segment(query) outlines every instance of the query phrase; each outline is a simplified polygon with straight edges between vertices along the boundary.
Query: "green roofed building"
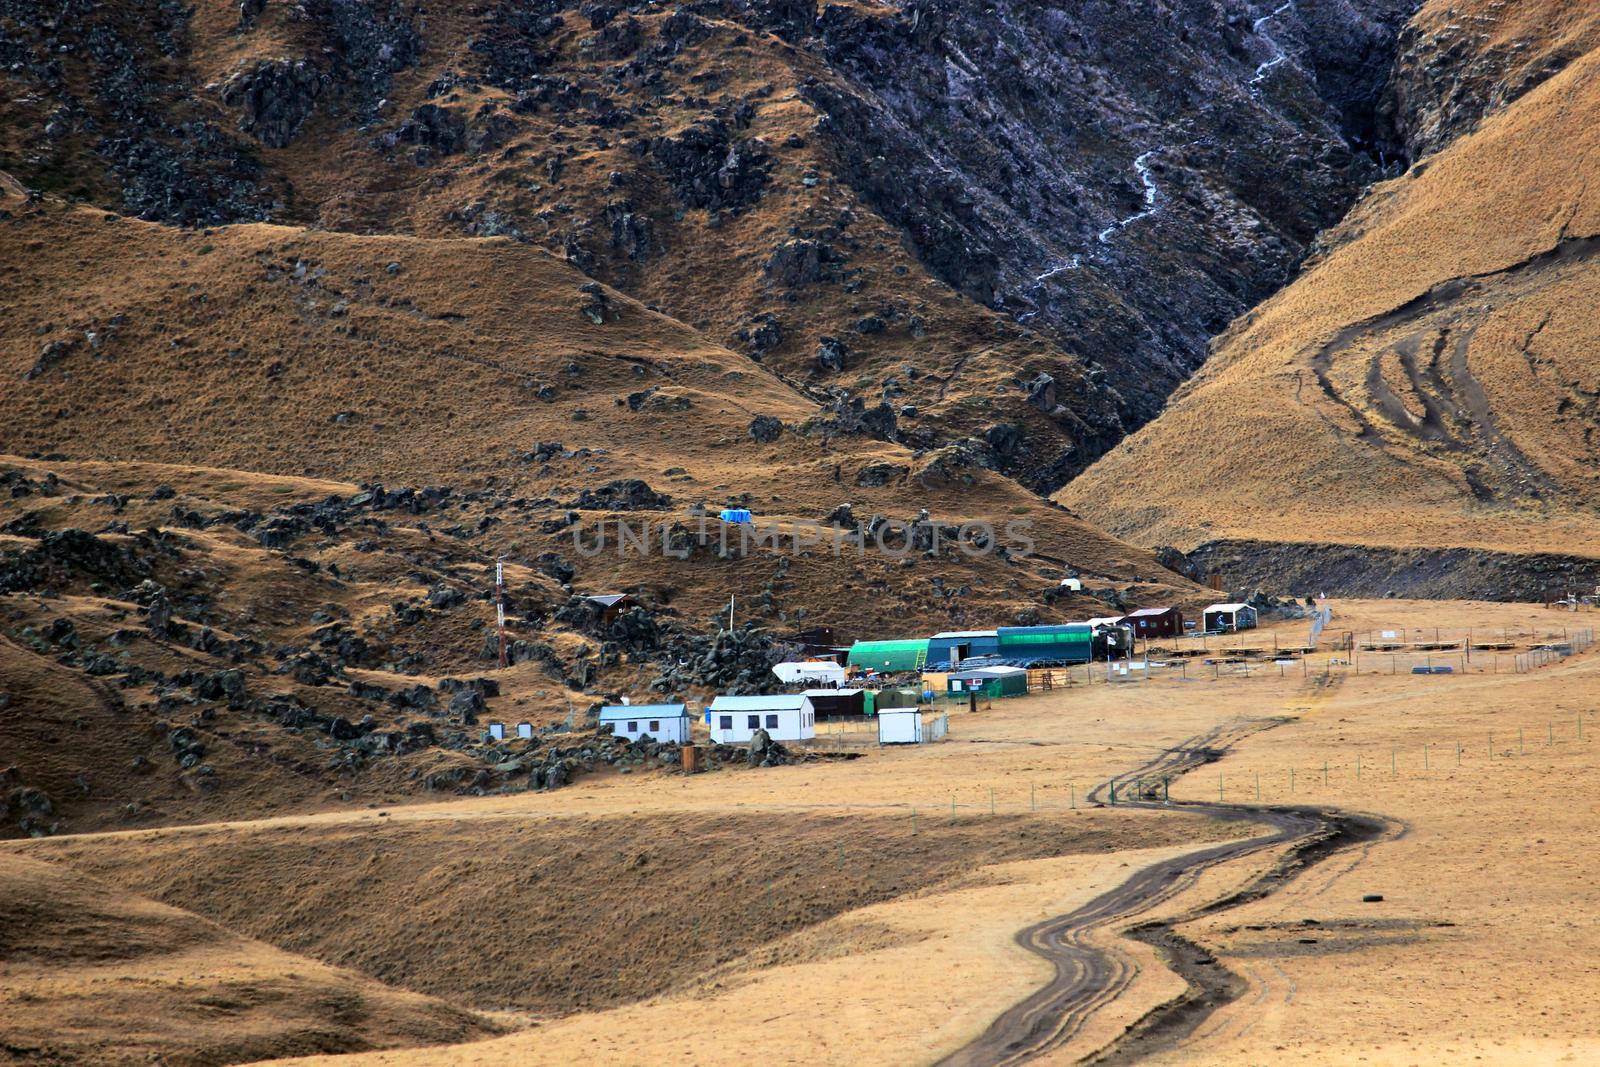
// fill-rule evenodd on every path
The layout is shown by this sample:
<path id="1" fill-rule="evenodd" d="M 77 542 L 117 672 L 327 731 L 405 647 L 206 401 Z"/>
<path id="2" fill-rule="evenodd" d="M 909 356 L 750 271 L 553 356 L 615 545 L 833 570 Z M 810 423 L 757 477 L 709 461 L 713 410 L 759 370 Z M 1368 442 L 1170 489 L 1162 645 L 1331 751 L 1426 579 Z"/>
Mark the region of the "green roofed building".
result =
<path id="1" fill-rule="evenodd" d="M 1002 627 L 997 630 L 1000 661 L 1009 665 L 1026 666 L 1038 663 L 1060 663 L 1069 664 L 1092 661 L 1094 646 L 1094 629 L 1089 625 L 1073 624 L 1069 625 L 1024 627 Z"/>
<path id="2" fill-rule="evenodd" d="M 849 651 L 847 665 L 888 673 L 919 671 L 926 665 L 929 645 L 929 639 L 856 642 Z"/>
<path id="3" fill-rule="evenodd" d="M 967 671 L 953 672 L 948 675 L 946 699 L 966 700 L 970 693 L 976 693 L 986 698 L 1002 698 L 1028 695 L 1028 673 L 1025 668 L 1006 666 L 997 666 Z"/>

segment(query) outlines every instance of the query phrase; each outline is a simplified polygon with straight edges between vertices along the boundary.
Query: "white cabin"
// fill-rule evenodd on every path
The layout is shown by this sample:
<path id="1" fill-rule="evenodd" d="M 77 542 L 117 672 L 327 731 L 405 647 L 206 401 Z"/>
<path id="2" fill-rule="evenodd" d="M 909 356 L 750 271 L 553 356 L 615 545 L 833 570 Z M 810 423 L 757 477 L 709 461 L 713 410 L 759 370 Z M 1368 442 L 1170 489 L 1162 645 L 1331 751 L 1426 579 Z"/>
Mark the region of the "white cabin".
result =
<path id="1" fill-rule="evenodd" d="M 815 735 L 815 710 L 810 700 L 802 694 L 781 694 L 766 696 L 718 696 L 706 710 L 706 719 L 713 743 L 742 744 L 749 742 L 757 730 L 765 730 L 773 740 L 786 742 L 812 739 Z"/>
<path id="2" fill-rule="evenodd" d="M 647 737 L 661 743 L 684 744 L 690 741 L 690 721 L 685 704 L 662 704 L 658 705 L 623 705 L 602 707 L 598 721 L 603 725 L 610 725 L 614 736 L 632 741 Z"/>

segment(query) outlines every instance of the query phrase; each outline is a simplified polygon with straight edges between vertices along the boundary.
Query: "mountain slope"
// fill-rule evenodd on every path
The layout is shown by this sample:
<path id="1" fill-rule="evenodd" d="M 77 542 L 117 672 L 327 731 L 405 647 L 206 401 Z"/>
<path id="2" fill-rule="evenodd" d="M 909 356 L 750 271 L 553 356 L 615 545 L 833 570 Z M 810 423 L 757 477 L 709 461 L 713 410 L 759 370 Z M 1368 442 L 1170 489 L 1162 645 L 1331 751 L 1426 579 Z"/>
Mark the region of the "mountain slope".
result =
<path id="1" fill-rule="evenodd" d="M 1379 172 L 1377 101 L 1408 0 L 1350 0 L 1314 5 L 1178 0 L 1088 4 L 706 0 L 688 4 L 535 2 L 430 7 L 394 0 L 108 5 L 7 0 L 0 7 L 0 82 L 19 105 L 0 119 L 0 165 L 33 185 L 154 220 L 192 224 L 269 220 L 351 231 L 425 236 L 498 235 L 557 251 L 592 276 L 671 314 L 824 400 L 845 393 L 895 409 L 897 437 L 917 448 L 982 437 L 1003 469 L 1038 491 L 1055 489 L 1147 418 L 1204 357 L 1207 337 L 1287 278 L 1308 245 Z"/>
<path id="2" fill-rule="evenodd" d="M 497 1033 L 495 1023 L 436 999 L 398 990 L 367 977 L 273 948 L 194 914 L 138 897 L 74 870 L 10 853 L 0 856 L 0 945 L 5 951 L 7 978 L 0 999 L 5 1025 L 5 1051 L 8 1062 L 128 1064 L 150 1063 L 229 1064 L 295 1055 L 328 1054 L 465 1041 Z"/>
<path id="3" fill-rule="evenodd" d="M 0 301 L 0 676 L 0 709 L 19 719 L 7 756 L 0 833 L 240 814 L 441 789 L 538 788 L 567 755 L 559 738 L 518 751 L 483 740 L 480 716 L 553 728 L 620 694 L 687 697 L 769 688 L 797 630 L 832 626 L 836 640 L 1098 614 L 1109 604 L 1199 600 L 1199 587 L 994 471 L 994 452 L 979 442 L 917 452 L 886 439 L 886 408 L 816 404 L 761 367 L 587 277 L 548 253 L 499 238 L 428 239 L 321 232 L 261 223 L 191 231 L 22 194 L 10 183 L 0 199 L 0 267 L 15 283 Z M 498 671 L 491 594 L 496 559 L 506 560 L 511 667 Z M 631 592 L 640 609 L 614 621 L 597 615 L 582 594 Z M 753 509 L 758 527 L 725 526 L 715 516 L 725 506 Z M 1063 595 L 1058 581 L 1069 570 L 1084 575 L 1088 593 Z"/>
<path id="4" fill-rule="evenodd" d="M 590 282 L 570 264 L 505 239 L 428 240 L 356 236 L 258 224 L 194 232 L 16 196 L 6 200 L 6 269 L 16 281 L 3 319 L 7 418 L 0 449 L 83 460 L 149 460 L 338 480 L 450 481 L 508 498 L 527 493 L 530 513 L 604 508 L 612 490 L 576 504 L 585 490 L 639 478 L 668 496 L 615 500 L 618 504 L 686 519 L 694 505 L 754 507 L 760 515 L 822 521 L 846 502 L 860 512 L 910 517 L 923 506 L 939 521 L 1033 519 L 1041 551 L 1093 573 L 1167 575 L 1144 553 L 1110 539 L 988 469 L 994 455 L 980 445 L 915 453 L 884 438 L 886 411 L 850 405 L 824 407 L 682 324 Z M 727 599 L 725 588 L 709 591 L 708 604 Z"/>
<path id="5" fill-rule="evenodd" d="M 1600 143 L 1600 17 L 1590 12 L 1583 26 L 1568 25 L 1539 67 L 1556 72 L 1401 177 L 1380 187 L 1323 241 L 1325 250 L 1296 283 L 1239 321 L 1218 341 L 1213 359 L 1157 419 L 1058 496 L 1125 537 L 1191 549 L 1216 541 L 1249 540 L 1262 558 L 1251 573 L 1270 572 L 1273 542 L 1444 548 L 1593 557 L 1599 555 L 1600 381 L 1591 355 L 1600 339 L 1592 311 L 1600 294 L 1600 189 L 1591 178 Z M 1463 125 L 1435 114 L 1418 126 Z M 1577 41 L 1587 49 L 1579 58 L 1562 60 Z M 1539 586 L 1523 574 L 1522 591 Z"/>

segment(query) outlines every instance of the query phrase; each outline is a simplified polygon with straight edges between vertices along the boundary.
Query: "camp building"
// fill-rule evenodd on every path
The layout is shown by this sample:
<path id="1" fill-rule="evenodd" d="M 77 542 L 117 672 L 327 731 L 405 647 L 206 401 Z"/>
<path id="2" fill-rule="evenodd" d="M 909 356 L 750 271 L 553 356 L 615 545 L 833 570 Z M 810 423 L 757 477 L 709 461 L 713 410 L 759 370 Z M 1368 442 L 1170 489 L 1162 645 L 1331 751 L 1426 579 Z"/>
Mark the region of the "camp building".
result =
<path id="1" fill-rule="evenodd" d="M 1002 627 L 997 630 L 1000 660 L 1009 665 L 1024 666 L 1042 663 L 1057 663 L 1068 664 L 1088 662 L 1093 659 L 1095 636 L 1093 627 L 1083 624 L 1022 627 Z"/>
<path id="2" fill-rule="evenodd" d="M 649 737 L 659 742 L 681 744 L 690 740 L 690 720 L 684 704 L 675 704 L 606 706 L 601 709 L 599 720 L 602 725 L 610 725 L 614 736 L 625 738 L 631 741 Z"/>
<path id="3" fill-rule="evenodd" d="M 804 694 L 780 694 L 766 696 L 717 696 L 706 710 L 706 720 L 713 742 L 727 744 L 741 744 L 749 742 L 757 731 L 764 729 L 774 741 L 798 741 L 815 737 L 815 708 Z"/>
<path id="4" fill-rule="evenodd" d="M 1134 611 L 1122 619 L 1123 624 L 1131 627 L 1137 636 L 1144 639 L 1177 637 L 1183 635 L 1183 621 L 1182 612 L 1176 607 L 1153 607 Z"/>
<path id="5" fill-rule="evenodd" d="M 1204 629 L 1209 632 L 1234 632 L 1251 629 L 1257 626 L 1257 610 L 1247 603 L 1222 603 L 1208 606 L 1203 610 Z"/>
<path id="6" fill-rule="evenodd" d="M 978 630 L 974 631 L 953 631 L 936 634 L 929 640 L 926 660 L 928 668 L 939 670 L 956 667 L 969 658 L 998 655 L 1000 649 L 997 630 Z"/>
<path id="7" fill-rule="evenodd" d="M 947 696 L 951 699 L 962 699 L 973 693 L 986 698 L 1000 698 L 1026 695 L 1028 691 L 1028 672 L 1023 668 L 1007 666 L 997 666 L 964 671 L 952 672 L 947 679 Z"/>
<path id="8" fill-rule="evenodd" d="M 912 640 L 874 641 L 857 641 L 850 650 L 848 660 L 849 666 L 886 673 L 894 673 L 920 671 L 927 662 L 930 641 L 925 638 Z"/>

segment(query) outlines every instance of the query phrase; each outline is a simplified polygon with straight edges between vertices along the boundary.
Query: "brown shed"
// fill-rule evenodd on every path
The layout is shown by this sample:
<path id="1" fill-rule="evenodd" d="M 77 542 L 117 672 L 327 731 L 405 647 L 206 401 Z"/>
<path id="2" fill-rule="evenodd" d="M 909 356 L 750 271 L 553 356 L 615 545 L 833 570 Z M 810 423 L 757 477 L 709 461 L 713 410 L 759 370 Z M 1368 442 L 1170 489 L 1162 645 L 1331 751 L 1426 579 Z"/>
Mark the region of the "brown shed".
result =
<path id="1" fill-rule="evenodd" d="M 1132 628 L 1136 636 L 1144 639 L 1174 637 L 1181 636 L 1183 632 L 1183 618 L 1180 610 L 1176 607 L 1154 607 L 1134 611 L 1122 619 L 1123 624 Z"/>
<path id="2" fill-rule="evenodd" d="M 609 594 L 591 595 L 586 597 L 599 620 L 604 625 L 609 625 L 623 612 L 636 605 L 635 599 L 630 594 L 622 593 L 620 594 Z"/>

